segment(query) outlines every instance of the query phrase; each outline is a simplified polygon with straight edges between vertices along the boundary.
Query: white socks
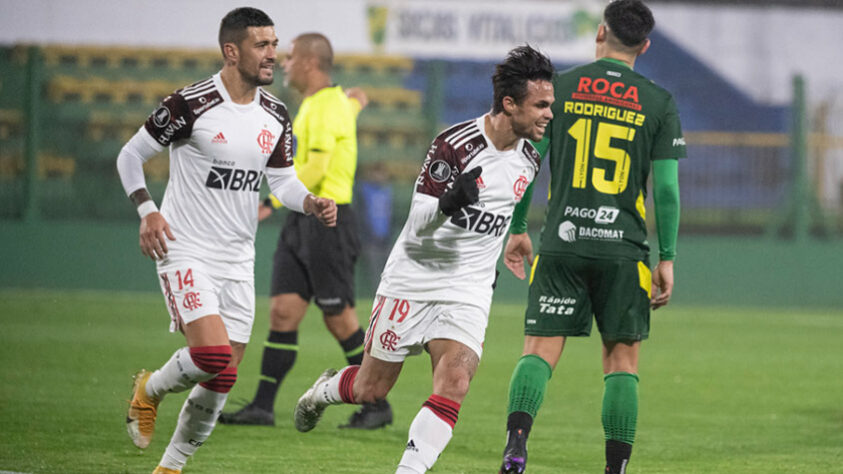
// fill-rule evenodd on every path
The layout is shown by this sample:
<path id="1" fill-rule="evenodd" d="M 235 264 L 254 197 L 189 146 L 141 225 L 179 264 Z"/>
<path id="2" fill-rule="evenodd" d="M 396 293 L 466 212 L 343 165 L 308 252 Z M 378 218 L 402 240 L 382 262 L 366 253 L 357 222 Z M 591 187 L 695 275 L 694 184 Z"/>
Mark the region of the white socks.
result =
<path id="1" fill-rule="evenodd" d="M 348 366 L 342 369 L 330 379 L 318 386 L 314 394 L 317 400 L 321 403 L 328 405 L 340 404 L 344 403 L 353 404 L 353 383 L 360 366 Z"/>
<path id="2" fill-rule="evenodd" d="M 434 413 L 432 409 L 424 405 L 411 424 L 409 431 L 409 439 L 403 456 L 399 464 L 396 474 L 407 474 L 424 473 L 432 467 L 452 437 L 452 426 Z"/>
<path id="3" fill-rule="evenodd" d="M 168 469 L 181 470 L 190 456 L 205 442 L 210 435 L 222 410 L 228 394 L 209 390 L 199 385 L 195 385 L 184 404 L 180 413 L 177 426 L 159 465 Z"/>

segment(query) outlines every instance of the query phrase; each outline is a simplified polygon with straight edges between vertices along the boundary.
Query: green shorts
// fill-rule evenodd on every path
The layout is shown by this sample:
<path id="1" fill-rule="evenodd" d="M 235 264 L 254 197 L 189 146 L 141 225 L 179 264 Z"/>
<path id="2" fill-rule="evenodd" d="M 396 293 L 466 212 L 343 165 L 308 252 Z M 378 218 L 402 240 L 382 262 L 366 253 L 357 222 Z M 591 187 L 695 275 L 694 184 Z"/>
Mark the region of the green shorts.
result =
<path id="1" fill-rule="evenodd" d="M 647 338 L 649 334 L 651 275 L 647 262 L 616 259 L 598 259 L 573 256 L 537 255 L 531 272 L 528 304 L 525 315 L 525 334 L 532 336 L 590 336 L 593 315 L 603 339 L 610 341 L 639 341 Z"/>

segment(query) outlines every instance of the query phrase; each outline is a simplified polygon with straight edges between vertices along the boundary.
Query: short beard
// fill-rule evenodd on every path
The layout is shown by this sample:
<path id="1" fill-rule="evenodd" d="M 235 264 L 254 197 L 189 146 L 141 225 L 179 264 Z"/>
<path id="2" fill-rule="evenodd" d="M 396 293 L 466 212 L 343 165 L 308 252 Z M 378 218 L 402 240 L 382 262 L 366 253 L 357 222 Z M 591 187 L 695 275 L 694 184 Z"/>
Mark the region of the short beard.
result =
<path id="1" fill-rule="evenodd" d="M 251 85 L 256 86 L 262 86 L 271 85 L 274 80 L 274 75 L 268 79 L 262 79 L 259 74 L 250 74 L 244 71 L 240 70 L 240 73 L 244 80 Z"/>
<path id="2" fill-rule="evenodd" d="M 532 128 L 531 126 L 525 127 L 518 127 L 513 123 L 513 131 L 515 135 L 519 138 L 523 138 L 533 140 Z"/>

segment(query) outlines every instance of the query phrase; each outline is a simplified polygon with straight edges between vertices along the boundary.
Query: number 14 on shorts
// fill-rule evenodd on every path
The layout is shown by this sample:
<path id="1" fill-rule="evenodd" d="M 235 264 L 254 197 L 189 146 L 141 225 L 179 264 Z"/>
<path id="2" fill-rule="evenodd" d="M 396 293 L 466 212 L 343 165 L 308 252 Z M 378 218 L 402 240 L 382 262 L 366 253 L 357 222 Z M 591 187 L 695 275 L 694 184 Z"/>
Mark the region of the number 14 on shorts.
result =
<path id="1" fill-rule="evenodd" d="M 189 268 L 185 273 L 182 278 L 181 270 L 177 270 L 175 273 L 178 283 L 178 289 L 183 290 L 185 286 L 194 287 L 193 271 Z"/>

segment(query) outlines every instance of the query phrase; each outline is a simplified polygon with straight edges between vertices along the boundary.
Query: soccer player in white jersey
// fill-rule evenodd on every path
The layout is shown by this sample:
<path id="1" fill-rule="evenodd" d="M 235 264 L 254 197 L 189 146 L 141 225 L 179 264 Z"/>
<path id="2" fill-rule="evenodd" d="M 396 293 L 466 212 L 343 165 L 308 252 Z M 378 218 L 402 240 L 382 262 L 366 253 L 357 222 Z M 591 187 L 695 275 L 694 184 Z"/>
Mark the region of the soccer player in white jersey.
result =
<path id="1" fill-rule="evenodd" d="M 408 219 L 390 255 L 382 275 L 365 340 L 365 354 L 361 365 L 325 371 L 299 400 L 295 412 L 295 426 L 300 432 L 313 429 L 327 405 L 372 403 L 385 397 L 396 381 L 406 357 L 428 351 L 433 364 L 433 392 L 410 425 L 408 442 L 396 473 L 422 473 L 431 468 L 448 443 L 461 405 L 480 360 L 496 272 L 496 265 L 515 205 L 539 170 L 539 154 L 526 139 L 540 140 L 552 116 L 550 108 L 553 101 L 552 66 L 548 58 L 527 45 L 511 50 L 503 63 L 497 65 L 493 78 L 494 104 L 490 113 L 447 129 L 433 141 L 418 178 Z"/>
<path id="2" fill-rule="evenodd" d="M 292 125 L 284 105 L 259 87 L 272 83 L 278 42 L 271 19 L 261 10 L 240 7 L 228 13 L 220 24 L 219 39 L 225 65 L 217 75 L 177 91 L 165 99 L 118 155 L 117 166 L 124 189 L 137 206 L 140 217 L 140 246 L 143 253 L 156 261 L 160 284 L 171 318 L 171 331 L 181 330 L 188 345 L 177 350 L 168 361 L 155 372 L 141 371 L 135 376 L 134 391 L 127 418 L 128 433 L 137 447 L 146 448 L 152 439 L 158 403 L 167 394 L 192 389 L 180 413 L 177 427 L 155 473 L 179 473 L 187 460 L 209 436 L 232 385 L 252 329 L 255 305 L 253 277 L 254 246 L 261 179 L 265 176 L 274 195 L 292 210 L 316 215 L 328 227 L 336 223 L 336 206 L 333 200 L 314 197 L 297 178 L 293 166 Z M 170 152 L 170 176 L 160 212 L 146 190 L 142 164 L 167 146 Z"/>

